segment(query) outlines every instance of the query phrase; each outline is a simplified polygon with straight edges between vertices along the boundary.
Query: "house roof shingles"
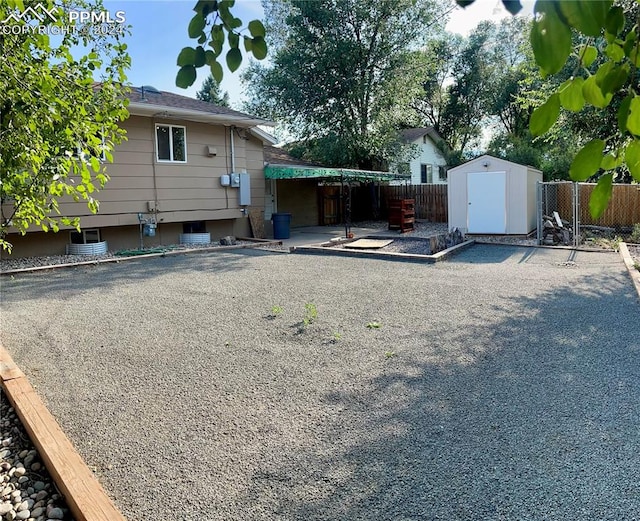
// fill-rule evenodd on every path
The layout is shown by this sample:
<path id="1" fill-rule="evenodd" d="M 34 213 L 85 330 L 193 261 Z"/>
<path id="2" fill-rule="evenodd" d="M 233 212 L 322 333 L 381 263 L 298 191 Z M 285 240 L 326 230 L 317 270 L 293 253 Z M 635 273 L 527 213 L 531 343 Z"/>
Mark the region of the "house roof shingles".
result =
<path id="1" fill-rule="evenodd" d="M 432 140 L 437 141 L 442 139 L 435 129 L 432 127 L 425 127 L 421 128 L 413 128 L 405 129 L 401 131 L 401 135 L 403 140 L 408 143 L 411 143 L 421 138 L 425 135 L 428 135 Z"/>
<path id="2" fill-rule="evenodd" d="M 272 122 L 238 111 L 225 107 L 220 106 L 204 101 L 176 94 L 151 88 L 132 87 L 127 95 L 130 102 L 129 111 L 133 114 L 148 115 L 158 115 L 166 117 L 174 116 L 180 118 L 216 122 L 222 123 L 226 122 L 248 127 L 260 125 L 273 125 Z"/>
<path id="3" fill-rule="evenodd" d="M 286 165 L 309 166 L 314 166 L 323 167 L 321 165 L 291 156 L 287 151 L 282 148 L 271 146 L 264 146 L 264 162 L 271 164 Z"/>
<path id="4" fill-rule="evenodd" d="M 180 108 L 210 113 L 212 114 L 229 115 L 253 118 L 257 121 L 262 121 L 261 119 L 226 107 L 216 105 L 212 103 L 176 94 L 170 92 L 144 89 L 144 98 L 142 88 L 136 87 L 131 89 L 127 96 L 130 102 L 141 103 L 166 107 Z"/>

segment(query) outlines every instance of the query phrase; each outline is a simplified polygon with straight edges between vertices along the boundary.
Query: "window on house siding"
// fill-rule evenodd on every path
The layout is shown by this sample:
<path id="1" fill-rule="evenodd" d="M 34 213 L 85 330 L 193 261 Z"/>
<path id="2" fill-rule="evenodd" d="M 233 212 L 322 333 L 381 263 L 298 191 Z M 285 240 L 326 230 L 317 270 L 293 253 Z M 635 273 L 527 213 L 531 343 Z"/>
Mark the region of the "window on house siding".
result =
<path id="1" fill-rule="evenodd" d="M 70 239 L 72 244 L 93 244 L 101 242 L 100 237 L 100 229 L 88 229 L 78 232 L 73 230 L 70 234 Z"/>
<path id="2" fill-rule="evenodd" d="M 421 164 L 421 183 L 426 183 L 428 184 L 433 183 L 433 165 L 429 164 Z"/>
<path id="3" fill-rule="evenodd" d="M 185 137 L 186 131 L 185 127 L 170 125 L 156 125 L 157 156 L 159 161 L 165 161 L 186 162 L 186 139 Z"/>
<path id="4" fill-rule="evenodd" d="M 204 221 L 196 221 L 194 222 L 187 222 L 183 223 L 183 233 L 206 233 L 206 226 Z"/>
<path id="5" fill-rule="evenodd" d="M 442 180 L 447 180 L 447 167 L 443 165 L 441 165 L 438 167 L 439 173 L 439 179 Z"/>

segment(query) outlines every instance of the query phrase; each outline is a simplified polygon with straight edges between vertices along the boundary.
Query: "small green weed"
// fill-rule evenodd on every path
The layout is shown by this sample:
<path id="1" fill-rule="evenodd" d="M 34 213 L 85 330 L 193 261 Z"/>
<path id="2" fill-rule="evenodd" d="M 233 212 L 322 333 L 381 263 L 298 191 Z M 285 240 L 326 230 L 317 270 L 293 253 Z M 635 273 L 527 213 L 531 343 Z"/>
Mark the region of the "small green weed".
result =
<path id="1" fill-rule="evenodd" d="M 611 242 L 611 246 L 616 252 L 619 251 L 619 246 L 621 242 L 625 242 L 623 238 L 619 236 L 615 236 L 615 237 Z"/>
<path id="2" fill-rule="evenodd" d="M 370 329 L 380 329 L 382 326 L 383 325 L 376 321 L 372 321 L 372 322 L 367 323 L 366 327 Z"/>
<path id="3" fill-rule="evenodd" d="M 640 271 L 640 263 L 636 262 L 634 264 L 634 268 L 639 271 Z"/>
<path id="4" fill-rule="evenodd" d="M 341 333 L 336 331 L 337 332 L 334 332 L 331 338 L 331 343 L 337 343 L 342 339 L 342 335 Z"/>
<path id="5" fill-rule="evenodd" d="M 384 354 L 387 359 L 393 358 L 393 357 L 397 356 L 395 352 L 390 350 L 388 352 L 387 350 Z"/>
<path id="6" fill-rule="evenodd" d="M 312 303 L 305 303 L 305 315 L 303 318 L 303 323 L 305 327 L 316 321 L 318 316 L 318 313 L 316 305 Z"/>
<path id="7" fill-rule="evenodd" d="M 635 223 L 637 224 L 634 224 L 632 232 L 630 236 L 630 242 L 640 244 L 640 223 Z"/>
<path id="8" fill-rule="evenodd" d="M 278 305 L 274 305 L 271 309 L 271 315 L 274 317 L 280 316 L 282 314 L 283 310 L 283 308 L 282 307 Z"/>

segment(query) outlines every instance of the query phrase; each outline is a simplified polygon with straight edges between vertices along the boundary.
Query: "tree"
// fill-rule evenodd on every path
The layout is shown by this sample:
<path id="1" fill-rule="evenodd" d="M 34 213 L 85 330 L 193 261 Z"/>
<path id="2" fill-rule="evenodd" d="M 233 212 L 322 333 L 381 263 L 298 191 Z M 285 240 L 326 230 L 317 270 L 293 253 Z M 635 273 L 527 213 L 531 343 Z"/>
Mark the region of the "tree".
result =
<path id="1" fill-rule="evenodd" d="M 464 41 L 460 35 L 446 33 L 429 40 L 424 48 L 419 52 L 420 68 L 423 73 L 422 82 L 422 88 L 417 97 L 412 100 L 411 105 L 419 117 L 421 126 L 432 126 L 444 140 L 450 150 L 455 149 L 456 136 L 449 135 L 448 131 L 454 127 L 449 121 L 450 114 L 446 111 L 449 104 L 449 87 L 454 83 L 453 70 L 458 58 L 462 53 Z"/>
<path id="2" fill-rule="evenodd" d="M 394 157 L 399 149 L 398 125 L 406 118 L 406 111 L 420 86 L 413 51 L 423 44 L 430 33 L 440 7 L 431 0 L 336 0 L 321 2 L 274 0 L 272 4 L 284 4 L 288 11 L 285 28 L 278 26 L 287 39 L 276 44 L 271 67 L 251 66 L 245 78 L 249 86 L 247 110 L 285 123 L 289 132 L 306 143 L 306 158 L 332 165 L 373 168 Z M 267 12 L 282 12 L 272 7 L 268 7 Z"/>
<path id="3" fill-rule="evenodd" d="M 200 89 L 196 94 L 197 99 L 211 103 L 220 106 L 229 107 L 229 97 L 228 92 L 221 93 L 221 90 L 219 84 L 210 74 L 204 81 Z"/>
<path id="4" fill-rule="evenodd" d="M 598 183 L 591 196 L 589 204 L 592 217 L 597 218 L 604 212 L 610 200 L 615 171 L 624 166 L 635 181 L 640 181 L 640 96 L 638 92 L 640 57 L 640 15 L 636 1 L 621 0 L 614 5 L 613 0 L 578 0 L 572 1 L 550 0 L 544 1 L 538 0 L 534 8 L 536 15 L 530 35 L 530 40 L 536 61 L 544 78 L 560 73 L 571 56 L 576 60 L 576 65 L 570 78 L 565 81 L 531 114 L 530 127 L 532 134 L 539 136 L 549 131 L 558 120 L 562 109 L 577 113 L 592 111 L 595 116 L 606 115 L 609 105 L 618 103 L 616 114 L 616 127 L 613 135 L 598 135 L 598 128 L 575 155 L 569 170 L 571 180 L 582 181 L 598 176 Z M 520 1 L 503 0 L 504 5 L 513 12 L 519 11 Z M 573 34 L 579 34 L 581 44 L 574 46 Z M 475 0 L 457 0 L 460 5 L 468 5 Z M 600 64 L 595 71 L 591 68 L 598 59 Z"/>
<path id="5" fill-rule="evenodd" d="M 456 35 L 446 34 L 429 42 L 423 52 L 425 76 L 421 95 L 412 104 L 422 119 L 422 124 L 433 126 L 443 138 L 453 152 L 447 159 L 454 164 L 477 149 L 489 128 L 501 134 L 522 136 L 528 127 L 528 118 L 530 111 L 517 102 L 523 70 L 534 59 L 525 53 L 524 44 L 527 21 L 519 17 L 502 23 L 482 22 L 466 39 Z"/>
<path id="6" fill-rule="evenodd" d="M 93 213 L 99 209 L 94 193 L 108 181 L 103 160 L 112 161 L 111 149 L 124 138 L 124 131 L 116 125 L 127 116 L 123 87 L 125 72 L 130 63 L 120 32 L 108 37 L 89 23 L 69 26 L 68 9 L 98 12 L 104 9 L 100 1 L 65 0 L 60 8 L 51 0 L 41 0 L 35 8 L 49 12 L 38 25 L 44 28 L 43 32 L 28 30 L 29 18 L 22 15 L 24 6 L 21 0 L 7 0 L 0 4 L 0 19 L 20 29 L 0 33 L 0 211 L 0 245 L 9 251 L 12 245 L 5 239 L 11 227 L 24 234 L 33 224 L 45 231 L 58 231 L 60 225 L 80 226 L 78 220 L 61 215 L 60 203 L 84 200 Z M 93 72 L 101 72 L 100 85 L 94 83 Z M 50 39 L 47 32 L 61 35 Z"/>
<path id="7" fill-rule="evenodd" d="M 488 24 L 484 24 L 471 34 L 454 61 L 452 73 L 455 82 L 447 88 L 447 101 L 444 108 L 444 116 L 441 130 L 448 138 L 450 148 L 464 154 L 470 144 L 475 142 L 482 134 L 487 113 L 487 84 L 491 73 L 486 54 L 486 49 L 489 37 Z"/>

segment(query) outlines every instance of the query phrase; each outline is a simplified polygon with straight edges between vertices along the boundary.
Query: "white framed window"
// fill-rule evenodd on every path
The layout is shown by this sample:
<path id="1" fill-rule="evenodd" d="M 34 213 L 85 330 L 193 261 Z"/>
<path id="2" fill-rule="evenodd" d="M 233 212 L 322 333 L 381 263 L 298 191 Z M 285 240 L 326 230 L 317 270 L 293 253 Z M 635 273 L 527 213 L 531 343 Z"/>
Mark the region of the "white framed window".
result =
<path id="1" fill-rule="evenodd" d="M 433 183 L 433 165 L 429 164 L 421 164 L 421 183 L 425 184 L 429 184 Z"/>
<path id="2" fill-rule="evenodd" d="M 174 125 L 158 125 L 156 127 L 156 148 L 158 161 L 181 162 L 186 162 L 187 158 L 186 145 L 186 127 Z"/>
<path id="3" fill-rule="evenodd" d="M 70 231 L 70 240 L 71 244 L 93 244 L 101 242 L 100 237 L 100 229 L 86 229 L 79 232 L 75 231 Z"/>

